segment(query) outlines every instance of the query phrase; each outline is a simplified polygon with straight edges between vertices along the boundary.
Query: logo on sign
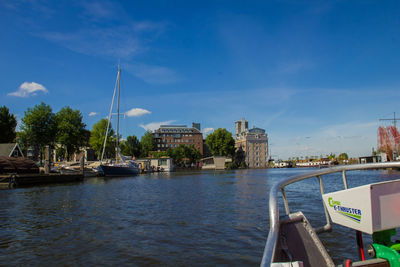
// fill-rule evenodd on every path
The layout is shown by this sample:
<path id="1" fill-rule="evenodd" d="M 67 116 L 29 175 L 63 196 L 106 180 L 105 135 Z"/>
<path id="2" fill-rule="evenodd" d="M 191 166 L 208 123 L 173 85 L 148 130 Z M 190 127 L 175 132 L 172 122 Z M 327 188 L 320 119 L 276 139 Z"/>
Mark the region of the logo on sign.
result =
<path id="1" fill-rule="evenodd" d="M 361 215 L 361 210 L 356 208 L 353 208 L 342 206 L 340 201 L 337 201 L 330 197 L 328 199 L 329 206 L 333 208 L 336 212 L 358 223 L 362 222 L 361 221 L 362 213 Z"/>

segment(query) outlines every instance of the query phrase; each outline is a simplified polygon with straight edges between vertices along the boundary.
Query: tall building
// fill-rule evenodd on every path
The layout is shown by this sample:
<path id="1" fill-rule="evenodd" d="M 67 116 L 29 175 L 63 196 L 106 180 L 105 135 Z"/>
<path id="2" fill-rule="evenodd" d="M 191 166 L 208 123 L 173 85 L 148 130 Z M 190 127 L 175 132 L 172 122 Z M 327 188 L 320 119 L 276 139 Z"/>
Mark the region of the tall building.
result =
<path id="1" fill-rule="evenodd" d="M 199 150 L 203 156 L 203 138 L 202 134 L 200 130 L 200 123 L 193 123 L 191 128 L 184 125 L 161 125 L 159 129 L 155 130 L 153 134 L 154 142 L 154 149 L 157 151 L 165 151 L 169 148 L 173 149 L 177 147 L 181 144 L 188 145 L 186 146 L 194 145 L 195 148 Z"/>
<path id="2" fill-rule="evenodd" d="M 235 124 L 235 136 L 238 137 L 241 133 L 245 133 L 248 129 L 248 121 L 246 121 L 243 117 L 240 121 L 236 121 Z"/>
<path id="3" fill-rule="evenodd" d="M 248 122 L 243 118 L 239 121 L 235 121 L 235 147 L 237 151 L 240 147 L 244 152 L 246 165 L 250 168 L 264 168 L 268 167 L 268 137 L 264 129 L 254 127 L 249 130 L 248 127 Z"/>

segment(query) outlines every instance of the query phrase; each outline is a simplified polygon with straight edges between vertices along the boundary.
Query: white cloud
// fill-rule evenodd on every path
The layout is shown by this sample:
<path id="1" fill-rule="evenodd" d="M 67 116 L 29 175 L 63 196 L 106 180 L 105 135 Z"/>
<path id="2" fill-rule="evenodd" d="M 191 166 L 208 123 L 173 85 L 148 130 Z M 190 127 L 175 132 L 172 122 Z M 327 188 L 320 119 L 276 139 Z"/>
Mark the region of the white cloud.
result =
<path id="1" fill-rule="evenodd" d="M 164 23 L 120 21 L 122 23 L 107 27 L 100 27 L 94 24 L 79 29 L 73 32 L 46 32 L 38 33 L 39 36 L 51 41 L 78 53 L 94 56 L 99 56 L 111 57 L 116 59 L 121 58 L 128 60 L 135 55 L 143 53 L 151 49 L 151 42 L 159 37 L 165 30 Z M 102 20 L 105 16 L 110 18 L 113 16 L 112 12 L 108 12 L 107 7 L 100 5 L 92 5 L 87 9 L 88 13 L 90 8 L 91 17 L 95 20 Z"/>
<path id="2" fill-rule="evenodd" d="M 312 64 L 308 62 L 304 61 L 305 62 L 290 62 L 280 63 L 278 66 L 276 73 L 281 74 L 294 74 L 300 72 L 304 70 L 310 69 L 312 66 Z"/>
<path id="3" fill-rule="evenodd" d="M 93 20 L 110 19 L 114 19 L 117 15 L 117 10 L 115 9 L 119 8 L 117 4 L 112 2 L 105 1 L 99 2 L 92 2 L 82 1 L 81 4 L 84 9 L 84 14 Z"/>
<path id="4" fill-rule="evenodd" d="M 89 115 L 90 117 L 98 115 L 98 113 L 96 112 L 90 112 Z"/>
<path id="5" fill-rule="evenodd" d="M 23 82 L 25 83 L 21 84 L 18 90 L 14 92 L 9 93 L 8 95 L 13 96 L 20 97 L 24 97 L 35 96 L 39 90 L 45 93 L 48 93 L 48 90 L 42 85 L 35 82 Z"/>
<path id="6" fill-rule="evenodd" d="M 147 110 L 140 108 L 132 108 L 132 109 L 124 113 L 128 117 L 139 117 L 147 114 L 151 114 L 151 112 Z"/>
<path id="7" fill-rule="evenodd" d="M 133 27 L 133 29 L 137 32 L 147 32 L 151 31 L 157 33 L 161 32 L 165 30 L 166 25 L 162 23 L 149 21 L 142 21 L 140 22 L 136 22 Z"/>
<path id="8" fill-rule="evenodd" d="M 326 127 L 307 133 L 311 136 L 290 138 L 289 136 L 275 136 L 274 141 L 275 145 L 272 149 L 274 155 L 277 155 L 281 158 L 308 156 L 324 156 L 332 153 L 337 155 L 346 151 L 350 157 L 355 157 L 368 155 L 371 153 L 372 147 L 376 147 L 376 133 L 379 123 L 374 121 L 366 122 L 353 121 L 348 123 L 327 125 Z"/>
<path id="9" fill-rule="evenodd" d="M 162 125 L 168 125 L 175 122 L 175 120 L 169 120 L 171 121 L 158 122 L 154 122 L 146 124 L 140 124 L 139 126 L 146 130 L 146 131 L 150 130 L 148 131 L 153 131 L 157 129 Z"/>
<path id="10" fill-rule="evenodd" d="M 204 133 L 202 134 L 207 134 L 213 132 L 214 130 L 214 128 L 204 128 L 202 132 Z"/>
<path id="11" fill-rule="evenodd" d="M 323 136 L 327 139 L 343 138 L 352 139 L 348 137 L 360 137 L 364 136 L 368 133 L 376 134 L 377 129 L 379 124 L 376 120 L 371 122 L 349 122 L 347 123 L 330 125 L 321 129 L 321 136 Z"/>
<path id="12" fill-rule="evenodd" d="M 178 82 L 183 79 L 173 70 L 169 68 L 162 66 L 151 65 L 143 64 L 126 64 L 124 67 L 128 72 L 141 79 L 147 83 L 152 84 L 169 84 Z"/>
<path id="13" fill-rule="evenodd" d="M 42 34 L 42 37 L 48 40 L 59 44 L 75 52 L 93 56 L 94 55 L 109 56 L 117 58 L 128 58 L 141 52 L 146 49 L 141 43 L 140 38 L 130 33 L 133 31 L 124 26 L 121 26 L 113 28 L 95 28 L 97 27 L 81 29 L 79 31 L 71 33 L 51 32 Z M 113 36 L 115 40 L 111 40 Z"/>

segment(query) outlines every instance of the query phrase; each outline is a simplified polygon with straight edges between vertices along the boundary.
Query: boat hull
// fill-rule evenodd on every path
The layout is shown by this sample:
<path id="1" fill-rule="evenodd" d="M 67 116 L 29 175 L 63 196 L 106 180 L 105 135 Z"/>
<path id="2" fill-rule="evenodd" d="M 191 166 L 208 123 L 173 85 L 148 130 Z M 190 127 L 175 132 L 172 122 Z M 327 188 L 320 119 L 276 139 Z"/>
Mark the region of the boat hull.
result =
<path id="1" fill-rule="evenodd" d="M 120 166 L 104 165 L 100 165 L 99 167 L 104 176 L 129 176 L 136 175 L 139 173 L 139 169 L 135 166 Z"/>

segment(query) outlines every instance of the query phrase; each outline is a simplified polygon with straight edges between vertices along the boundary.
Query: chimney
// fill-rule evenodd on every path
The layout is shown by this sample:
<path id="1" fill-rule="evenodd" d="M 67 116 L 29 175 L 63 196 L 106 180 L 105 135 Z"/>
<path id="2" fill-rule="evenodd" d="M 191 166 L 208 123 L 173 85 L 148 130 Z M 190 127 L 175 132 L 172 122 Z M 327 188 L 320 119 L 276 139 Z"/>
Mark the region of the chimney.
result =
<path id="1" fill-rule="evenodd" d="M 200 123 L 194 123 L 193 121 L 192 126 L 192 128 L 194 128 L 200 131 L 201 131 Z"/>

